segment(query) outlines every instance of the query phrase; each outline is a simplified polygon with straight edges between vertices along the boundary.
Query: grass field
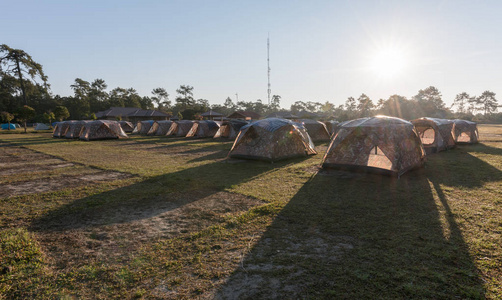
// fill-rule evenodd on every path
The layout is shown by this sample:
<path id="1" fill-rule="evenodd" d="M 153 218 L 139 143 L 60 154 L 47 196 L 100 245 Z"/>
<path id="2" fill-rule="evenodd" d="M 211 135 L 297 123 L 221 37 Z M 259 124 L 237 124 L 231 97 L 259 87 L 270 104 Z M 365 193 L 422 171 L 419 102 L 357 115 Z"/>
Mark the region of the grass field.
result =
<path id="1" fill-rule="evenodd" d="M 217 139 L 186 139 L 134 136 L 129 139 L 87 142 L 52 138 L 50 133 L 0 134 L 0 299 L 62 298 L 107 299 L 168 299 L 172 298 L 233 299 L 336 298 L 345 299 L 502 299 L 502 125 L 479 125 L 481 143 L 457 148 L 429 156 L 426 167 L 406 174 L 400 178 L 336 171 L 328 172 L 318 169 L 327 144 L 317 144 L 318 155 L 275 163 L 225 159 L 233 142 Z"/>

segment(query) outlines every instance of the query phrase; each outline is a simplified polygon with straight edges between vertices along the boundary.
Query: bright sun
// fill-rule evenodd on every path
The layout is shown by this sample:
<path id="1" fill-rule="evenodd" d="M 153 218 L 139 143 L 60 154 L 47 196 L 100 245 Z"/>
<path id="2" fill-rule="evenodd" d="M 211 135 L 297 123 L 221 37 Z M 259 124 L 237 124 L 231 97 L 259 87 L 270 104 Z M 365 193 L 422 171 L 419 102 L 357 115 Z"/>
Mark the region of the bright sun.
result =
<path id="1" fill-rule="evenodd" d="M 373 56 L 370 61 L 370 68 L 373 73 L 377 76 L 383 79 L 393 79 L 402 74 L 405 68 L 407 63 L 407 59 L 404 53 L 401 49 L 394 47 L 388 47 L 377 50 Z"/>

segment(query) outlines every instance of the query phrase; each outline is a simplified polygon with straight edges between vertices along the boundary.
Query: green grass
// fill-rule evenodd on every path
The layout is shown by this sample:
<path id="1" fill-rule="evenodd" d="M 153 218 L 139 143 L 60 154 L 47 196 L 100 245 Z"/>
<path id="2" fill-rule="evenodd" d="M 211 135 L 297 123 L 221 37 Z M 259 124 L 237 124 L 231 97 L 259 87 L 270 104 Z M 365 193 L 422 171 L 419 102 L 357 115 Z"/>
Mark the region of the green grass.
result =
<path id="1" fill-rule="evenodd" d="M 45 154 L 74 166 L 45 170 L 42 160 L 14 176 L 0 176 L 0 184 L 16 184 L 38 180 L 51 181 L 108 171 L 127 173 L 126 177 L 111 181 L 91 181 L 37 193 L 0 198 L 0 299 L 5 298 L 190 298 L 220 296 L 230 298 L 317 298 L 384 299 L 395 298 L 498 299 L 502 297 L 502 125 L 480 125 L 481 143 L 457 148 L 429 156 L 426 167 L 406 174 L 399 179 L 366 174 L 318 171 L 327 144 L 318 145 L 319 154 L 305 159 L 295 159 L 272 164 L 261 162 L 237 162 L 225 160 L 232 143 L 218 139 L 187 139 L 135 136 L 126 140 L 86 142 L 51 138 L 49 133 L 8 134 L 0 135 L 0 149 L 10 148 L 9 157 L 24 157 L 29 153 Z"/>

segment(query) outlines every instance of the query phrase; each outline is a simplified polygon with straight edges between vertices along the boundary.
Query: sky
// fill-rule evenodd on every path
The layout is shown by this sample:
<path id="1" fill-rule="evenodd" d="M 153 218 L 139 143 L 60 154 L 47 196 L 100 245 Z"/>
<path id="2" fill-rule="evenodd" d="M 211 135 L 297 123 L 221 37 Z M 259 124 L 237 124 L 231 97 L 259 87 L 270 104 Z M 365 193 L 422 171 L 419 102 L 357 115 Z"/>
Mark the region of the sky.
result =
<path id="1" fill-rule="evenodd" d="M 234 101 L 267 101 L 267 38 L 270 38 L 270 76 L 272 95 L 281 95 L 281 107 L 287 108 L 296 101 L 328 101 L 340 106 L 349 97 L 358 98 L 363 92 L 374 101 L 396 94 L 410 98 L 429 86 L 437 86 L 448 106 L 461 91 L 476 97 L 486 90 L 495 91 L 497 100 L 502 97 L 502 1 L 451 0 L 393 1 L 272 1 L 234 1 L 185 0 L 173 1 L 117 1 L 19 0 L 3 1 L 0 22 L 0 44 L 25 51 L 43 66 L 54 94 L 65 96 L 74 95 L 70 87 L 77 77 L 89 81 L 99 78 L 104 79 L 110 90 L 117 87 L 136 89 L 141 96 L 150 96 L 153 88 L 164 87 L 173 101 L 180 85 L 194 86 L 194 98 L 208 99 L 211 104 L 222 104 L 228 96 Z"/>

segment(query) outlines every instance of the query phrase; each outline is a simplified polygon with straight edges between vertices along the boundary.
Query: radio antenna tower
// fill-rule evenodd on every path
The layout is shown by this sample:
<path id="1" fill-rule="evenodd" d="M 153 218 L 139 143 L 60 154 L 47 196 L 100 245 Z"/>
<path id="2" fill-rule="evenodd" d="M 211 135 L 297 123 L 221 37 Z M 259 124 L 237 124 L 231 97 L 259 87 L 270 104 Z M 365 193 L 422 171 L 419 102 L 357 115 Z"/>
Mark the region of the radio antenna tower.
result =
<path id="1" fill-rule="evenodd" d="M 267 41 L 267 64 L 268 82 L 268 91 L 267 89 L 268 95 L 268 105 L 270 105 L 271 92 L 270 75 L 270 70 L 271 72 L 270 65 L 269 53 L 270 47 L 269 36 L 268 34 Z"/>

